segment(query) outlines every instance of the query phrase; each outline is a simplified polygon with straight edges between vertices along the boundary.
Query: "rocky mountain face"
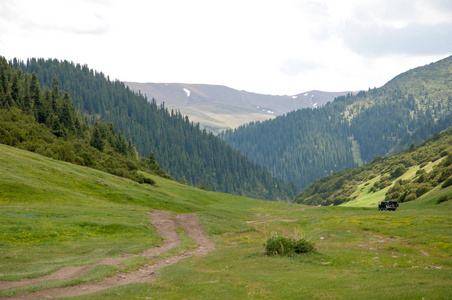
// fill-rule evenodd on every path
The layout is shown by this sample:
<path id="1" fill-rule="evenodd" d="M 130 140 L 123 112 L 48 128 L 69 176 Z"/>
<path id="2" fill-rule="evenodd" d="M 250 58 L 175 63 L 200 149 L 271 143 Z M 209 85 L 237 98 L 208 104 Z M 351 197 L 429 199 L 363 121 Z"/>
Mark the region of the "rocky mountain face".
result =
<path id="1" fill-rule="evenodd" d="M 333 92 L 311 91 L 302 93 L 295 95 L 267 95 L 236 90 L 225 86 L 200 84 L 168 83 L 146 83 L 124 82 L 131 89 L 147 96 L 149 100 L 154 98 L 158 104 L 164 102 L 167 107 L 178 110 L 183 114 L 189 116 L 190 120 L 197 122 L 210 131 L 216 133 L 254 121 L 260 121 L 267 120 L 294 110 L 309 107 L 313 108 L 322 106 L 328 102 L 333 101 L 336 97 L 345 95 L 349 92 Z"/>

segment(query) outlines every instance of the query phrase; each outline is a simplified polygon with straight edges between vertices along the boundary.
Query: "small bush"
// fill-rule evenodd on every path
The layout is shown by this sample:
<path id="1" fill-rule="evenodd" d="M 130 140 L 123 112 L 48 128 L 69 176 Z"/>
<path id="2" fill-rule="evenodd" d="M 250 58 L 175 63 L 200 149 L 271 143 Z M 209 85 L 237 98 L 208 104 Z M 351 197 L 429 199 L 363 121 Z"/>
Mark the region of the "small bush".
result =
<path id="1" fill-rule="evenodd" d="M 432 186 L 428 184 L 421 184 L 415 191 L 416 197 L 418 198 L 420 197 L 431 190 L 432 188 Z"/>
<path id="2" fill-rule="evenodd" d="M 452 185 L 452 177 L 448 178 L 447 181 L 446 179 L 442 185 L 442 188 L 445 188 L 451 185 Z"/>
<path id="3" fill-rule="evenodd" d="M 137 174 L 134 176 L 130 176 L 129 178 L 141 184 L 146 184 L 155 185 L 156 183 L 155 181 L 150 178 L 146 177 L 145 177 L 141 174 Z"/>
<path id="4" fill-rule="evenodd" d="M 198 186 L 199 189 L 209 191 L 209 190 L 206 185 L 202 184 Z"/>
<path id="5" fill-rule="evenodd" d="M 404 198 L 404 202 L 407 202 L 416 200 L 417 198 L 416 194 L 412 193 L 409 194 Z"/>
<path id="6" fill-rule="evenodd" d="M 418 171 L 417 169 L 416 176 L 418 175 L 422 175 L 427 173 L 426 172 L 425 169 L 419 169 Z"/>
<path id="7" fill-rule="evenodd" d="M 420 166 L 419 166 L 421 169 L 425 167 L 428 163 L 429 162 L 422 162 Z"/>
<path id="8" fill-rule="evenodd" d="M 270 256 L 274 255 L 293 256 L 294 253 L 299 254 L 309 252 L 313 252 L 315 249 L 314 245 L 308 241 L 304 239 L 295 240 L 291 238 L 285 237 L 273 237 L 268 239 L 265 245 L 265 254 Z"/>
<path id="9" fill-rule="evenodd" d="M 447 201 L 448 199 L 449 201 L 449 197 L 446 196 L 448 195 L 442 195 L 442 196 L 437 199 L 439 200 L 436 200 L 436 204 L 439 204 Z"/>
<path id="10" fill-rule="evenodd" d="M 346 198 L 342 196 L 339 196 L 335 198 L 333 202 L 333 206 L 334 205 L 336 206 L 341 204 L 347 201 L 347 199 Z"/>
<path id="11" fill-rule="evenodd" d="M 294 247 L 295 253 L 302 253 L 313 252 L 315 249 L 314 244 L 304 239 L 299 239 L 301 240 L 295 241 Z"/>
<path id="12" fill-rule="evenodd" d="M 399 164 L 399 166 L 398 164 L 396 168 L 391 174 L 391 178 L 395 178 L 399 177 L 404 174 L 407 170 L 405 166 L 406 165 Z"/>
<path id="13" fill-rule="evenodd" d="M 444 166 L 447 167 L 451 165 L 452 163 L 452 155 L 450 154 L 448 154 L 447 157 L 443 163 Z"/>
<path id="14" fill-rule="evenodd" d="M 447 195 L 442 195 L 444 196 L 439 197 L 436 202 L 436 204 L 441 204 L 439 203 L 445 202 L 449 200 Z"/>
<path id="15" fill-rule="evenodd" d="M 447 168 L 443 170 L 437 180 L 438 183 L 444 182 L 446 180 L 452 175 L 452 168 Z"/>
<path id="16" fill-rule="evenodd" d="M 420 177 L 419 175 L 419 178 L 415 181 L 419 183 L 423 183 L 425 180 L 425 175 L 423 173 Z"/>

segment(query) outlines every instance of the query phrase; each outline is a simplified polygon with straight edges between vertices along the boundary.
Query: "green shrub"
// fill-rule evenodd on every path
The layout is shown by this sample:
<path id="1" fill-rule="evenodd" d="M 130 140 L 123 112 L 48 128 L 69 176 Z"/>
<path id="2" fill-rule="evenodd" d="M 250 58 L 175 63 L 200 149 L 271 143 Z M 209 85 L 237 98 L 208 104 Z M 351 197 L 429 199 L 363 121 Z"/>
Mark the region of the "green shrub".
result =
<path id="1" fill-rule="evenodd" d="M 333 206 L 334 205 L 336 206 L 341 204 L 347 201 L 347 199 L 346 198 L 342 196 L 339 196 L 335 198 L 333 202 Z"/>
<path id="2" fill-rule="evenodd" d="M 407 170 L 405 166 L 406 165 L 399 164 L 391 174 L 391 178 L 395 178 L 399 177 L 404 174 Z"/>
<path id="3" fill-rule="evenodd" d="M 448 179 L 452 174 L 452 168 L 447 168 L 445 169 L 444 169 L 440 175 L 437 180 L 438 183 L 440 183 Z"/>
<path id="4" fill-rule="evenodd" d="M 294 247 L 295 253 L 302 253 L 313 252 L 315 249 L 314 244 L 304 239 L 299 239 L 301 240 L 295 241 Z"/>
<path id="5" fill-rule="evenodd" d="M 452 185 L 452 177 L 448 178 L 447 181 L 446 179 L 442 185 L 442 188 L 445 188 L 451 185 Z"/>
<path id="6" fill-rule="evenodd" d="M 443 150 L 440 154 L 441 157 L 447 156 L 449 154 L 447 150 Z"/>
<path id="7" fill-rule="evenodd" d="M 291 238 L 285 237 L 273 237 L 268 239 L 265 245 L 265 254 L 270 256 L 274 255 L 293 256 L 294 253 L 299 254 L 309 252 L 313 252 L 315 249 L 314 244 L 304 239 L 295 240 Z"/>
<path id="8" fill-rule="evenodd" d="M 432 186 L 428 184 L 420 184 L 420 185 L 416 190 L 415 192 L 417 197 L 418 198 L 428 192 L 432 189 Z"/>
<path id="9" fill-rule="evenodd" d="M 443 195 L 437 199 L 436 204 L 440 204 L 440 203 L 448 201 L 449 199 L 447 195 Z"/>
<path id="10" fill-rule="evenodd" d="M 418 175 L 422 175 L 427 173 L 426 172 L 425 169 L 419 169 L 418 171 L 417 169 L 416 176 Z"/>
<path id="11" fill-rule="evenodd" d="M 419 178 L 415 181 L 419 183 L 423 183 L 425 180 L 425 175 L 423 173 L 420 177 L 419 175 Z"/>
<path id="12" fill-rule="evenodd" d="M 412 193 L 409 194 L 404 198 L 404 202 L 407 202 L 416 200 L 417 198 L 416 194 Z"/>
<path id="13" fill-rule="evenodd" d="M 146 177 L 145 178 L 142 174 L 138 175 L 139 179 L 139 183 L 143 183 L 153 185 L 157 184 L 156 183 L 153 179 Z"/>
<path id="14" fill-rule="evenodd" d="M 443 163 L 444 166 L 447 167 L 451 165 L 452 163 L 452 155 L 450 154 L 448 154 L 447 157 Z"/>
<path id="15" fill-rule="evenodd" d="M 420 166 L 419 166 L 421 169 L 425 167 L 428 163 L 429 162 L 422 162 Z"/>
<path id="16" fill-rule="evenodd" d="M 209 190 L 206 185 L 202 184 L 198 186 L 199 189 L 209 191 Z"/>

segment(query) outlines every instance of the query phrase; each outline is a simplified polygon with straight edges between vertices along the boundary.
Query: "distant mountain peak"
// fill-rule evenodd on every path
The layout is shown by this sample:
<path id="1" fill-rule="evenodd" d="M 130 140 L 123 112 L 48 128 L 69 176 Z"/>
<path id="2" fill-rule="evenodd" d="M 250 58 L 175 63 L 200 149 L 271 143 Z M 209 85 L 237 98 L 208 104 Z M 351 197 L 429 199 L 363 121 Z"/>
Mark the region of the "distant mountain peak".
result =
<path id="1" fill-rule="evenodd" d="M 154 99 L 158 103 L 164 103 L 167 107 L 178 110 L 189 117 L 191 121 L 198 122 L 204 127 L 215 133 L 220 132 L 225 129 L 234 128 L 253 121 L 263 121 L 302 108 L 314 108 L 322 106 L 340 96 L 345 95 L 350 92 L 326 92 L 314 90 L 292 95 L 267 95 L 237 90 L 221 85 L 175 83 L 148 83 L 124 82 L 128 87 L 137 92 L 139 91 L 150 99 Z"/>

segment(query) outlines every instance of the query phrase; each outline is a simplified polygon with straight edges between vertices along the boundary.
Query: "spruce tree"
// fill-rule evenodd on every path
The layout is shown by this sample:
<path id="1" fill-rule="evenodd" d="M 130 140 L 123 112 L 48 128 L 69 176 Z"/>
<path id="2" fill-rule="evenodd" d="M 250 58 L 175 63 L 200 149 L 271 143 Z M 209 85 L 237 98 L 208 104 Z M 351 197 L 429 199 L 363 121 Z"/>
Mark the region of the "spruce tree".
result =
<path id="1" fill-rule="evenodd" d="M 93 132 L 92 137 L 90 142 L 91 146 L 92 146 L 102 152 L 104 150 L 105 142 L 102 137 L 102 134 L 98 124 L 96 123 L 93 129 Z"/>

